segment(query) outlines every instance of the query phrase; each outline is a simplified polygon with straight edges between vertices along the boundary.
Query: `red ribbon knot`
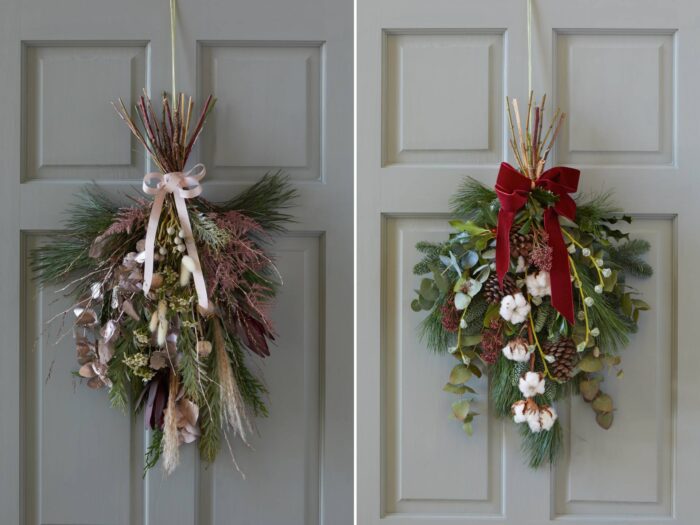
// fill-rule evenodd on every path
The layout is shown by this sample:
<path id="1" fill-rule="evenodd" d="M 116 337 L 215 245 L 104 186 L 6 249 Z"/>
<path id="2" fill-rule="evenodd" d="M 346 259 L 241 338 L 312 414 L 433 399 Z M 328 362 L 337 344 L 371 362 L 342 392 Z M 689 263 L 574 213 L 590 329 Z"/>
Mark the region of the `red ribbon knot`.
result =
<path id="1" fill-rule="evenodd" d="M 515 215 L 526 204 L 530 192 L 537 187 L 547 190 L 558 196 L 557 202 L 544 210 L 544 228 L 548 235 L 548 243 L 552 250 L 552 267 L 550 272 L 552 305 L 558 311 L 572 324 L 574 323 L 574 307 L 567 248 L 563 238 L 558 216 L 562 215 L 573 221 L 576 214 L 576 204 L 570 194 L 577 191 L 580 171 L 572 168 L 564 167 L 554 167 L 545 171 L 535 182 L 523 175 L 508 163 L 501 163 L 495 189 L 501 205 L 499 212 L 496 236 L 496 267 L 498 279 L 501 286 L 510 264 L 510 232 Z"/>

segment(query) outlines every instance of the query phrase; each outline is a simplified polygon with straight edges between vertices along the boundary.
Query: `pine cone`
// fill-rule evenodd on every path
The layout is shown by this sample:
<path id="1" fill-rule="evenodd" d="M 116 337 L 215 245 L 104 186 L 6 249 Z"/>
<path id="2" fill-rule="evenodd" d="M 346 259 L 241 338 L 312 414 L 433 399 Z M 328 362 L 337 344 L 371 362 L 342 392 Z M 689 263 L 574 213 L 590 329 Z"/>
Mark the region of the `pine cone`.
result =
<path id="1" fill-rule="evenodd" d="M 511 256 L 516 258 L 522 256 L 527 260 L 530 253 L 533 247 L 533 237 L 531 233 L 525 234 L 521 234 L 515 231 L 510 233 L 510 248 Z"/>
<path id="2" fill-rule="evenodd" d="M 545 354 L 553 356 L 555 359 L 553 363 L 548 363 L 548 367 L 551 374 L 557 379 L 561 381 L 568 381 L 572 376 L 572 371 L 578 361 L 578 355 L 575 344 L 571 339 L 565 338 L 555 342 L 548 341 L 544 343 L 543 348 Z"/>
<path id="3" fill-rule="evenodd" d="M 493 304 L 501 302 L 502 298 L 506 295 L 511 295 L 517 292 L 518 288 L 514 280 L 510 275 L 506 274 L 503 281 L 503 287 L 502 290 L 498 282 L 497 275 L 494 273 L 489 276 L 482 288 L 486 301 Z"/>

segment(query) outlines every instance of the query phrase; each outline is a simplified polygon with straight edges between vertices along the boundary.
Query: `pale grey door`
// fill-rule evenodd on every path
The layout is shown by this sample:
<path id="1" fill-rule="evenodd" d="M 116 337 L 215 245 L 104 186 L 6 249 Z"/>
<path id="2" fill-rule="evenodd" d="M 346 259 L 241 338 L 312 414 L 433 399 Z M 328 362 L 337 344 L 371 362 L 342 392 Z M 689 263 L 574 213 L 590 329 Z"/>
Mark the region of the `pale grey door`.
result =
<path id="1" fill-rule="evenodd" d="M 132 104 L 144 85 L 153 96 L 171 88 L 168 0 L 76 1 L 2 0 L 0 8 L 0 265 L 0 519 L 2 525 L 173 524 L 289 525 L 348 524 L 352 521 L 352 1 L 346 0 L 242 0 L 234 2 L 179 0 L 177 36 L 177 88 L 202 100 L 210 91 L 220 100 L 195 159 L 206 163 L 205 197 L 224 200 L 269 170 L 286 169 L 301 194 L 292 231 L 273 246 L 285 283 L 275 315 L 280 338 L 271 358 L 261 363 L 270 392 L 270 418 L 261 421 L 252 450 L 233 444 L 246 480 L 237 473 L 224 449 L 214 465 L 201 464 L 193 446 L 184 446 L 182 464 L 169 479 L 156 468 L 142 480 L 142 458 L 146 441 L 141 420 L 110 409 L 105 391 L 96 392 L 73 382 L 74 350 L 69 336 L 54 344 L 60 325 L 43 334 L 43 322 L 68 304 L 59 293 L 34 287 L 27 268 L 27 250 L 59 228 L 63 213 L 80 189 L 93 180 L 116 195 L 139 188 L 148 164 L 109 104 L 118 97 Z"/>
<path id="2" fill-rule="evenodd" d="M 428 352 L 418 339 L 416 328 L 422 317 L 410 310 L 410 297 L 418 282 L 410 271 L 418 256 L 413 246 L 418 240 L 444 239 L 449 198 L 467 174 L 493 186 L 499 163 L 508 159 L 504 95 L 525 99 L 528 93 L 526 0 L 487 0 L 466 2 L 403 0 L 358 0 L 358 236 L 362 249 L 358 254 L 358 443 L 358 514 L 360 524 L 542 524 L 560 520 L 570 524 L 697 523 L 697 473 L 700 468 L 698 411 L 700 354 L 696 345 L 699 239 L 700 79 L 697 56 L 700 49 L 700 4 L 691 0 L 630 2 L 623 0 L 533 0 L 533 88 L 569 115 L 553 162 L 580 167 L 582 191 L 614 190 L 618 203 L 635 216 L 632 231 L 653 243 L 649 261 L 655 268 L 654 279 L 636 284 L 653 306 L 623 357 L 625 378 L 605 382 L 617 401 L 614 427 L 607 432 L 597 427 L 586 406 L 576 400 L 560 409 L 566 429 L 566 453 L 556 468 L 533 471 L 524 466 L 514 425 L 491 418 L 483 398 L 476 410 L 484 415 L 470 439 L 446 418 L 452 398 L 440 390 L 452 363 Z"/>

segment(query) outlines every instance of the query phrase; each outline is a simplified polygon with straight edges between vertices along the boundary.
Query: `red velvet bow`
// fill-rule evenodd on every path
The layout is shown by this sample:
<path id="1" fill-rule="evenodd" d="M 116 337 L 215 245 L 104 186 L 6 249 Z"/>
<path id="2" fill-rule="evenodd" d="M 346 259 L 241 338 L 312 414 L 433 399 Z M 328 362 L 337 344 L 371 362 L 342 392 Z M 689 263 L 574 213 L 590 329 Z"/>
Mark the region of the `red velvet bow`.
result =
<path id="1" fill-rule="evenodd" d="M 544 213 L 544 227 L 548 235 L 548 243 L 552 250 L 552 267 L 550 272 L 552 305 L 573 325 L 574 321 L 573 296 L 567 250 L 558 220 L 559 215 L 575 220 L 576 204 L 569 194 L 577 191 L 580 170 L 564 167 L 555 167 L 546 171 L 535 181 L 530 180 L 508 163 L 501 163 L 495 189 L 501 205 L 499 213 L 496 240 L 496 268 L 500 285 L 508 270 L 510 259 L 510 231 L 515 215 L 526 204 L 530 191 L 536 187 L 540 187 L 557 195 L 559 199 L 554 205 L 547 208 Z"/>

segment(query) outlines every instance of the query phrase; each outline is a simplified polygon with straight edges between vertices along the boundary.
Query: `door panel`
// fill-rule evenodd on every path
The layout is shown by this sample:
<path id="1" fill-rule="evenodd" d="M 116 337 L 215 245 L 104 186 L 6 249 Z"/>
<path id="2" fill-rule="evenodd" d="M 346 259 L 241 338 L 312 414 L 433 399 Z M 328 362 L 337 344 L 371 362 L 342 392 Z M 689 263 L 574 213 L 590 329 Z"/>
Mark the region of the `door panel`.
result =
<path id="1" fill-rule="evenodd" d="M 245 479 L 235 468 L 225 442 L 213 466 L 200 462 L 195 445 L 182 446 L 180 467 L 168 479 L 156 468 L 142 478 L 143 454 L 149 441 L 141 419 L 110 409 L 105 391 L 93 392 L 73 379 L 74 349 L 70 334 L 55 344 L 59 322 L 44 332 L 44 321 L 71 303 L 58 292 L 36 288 L 27 266 L 29 249 L 58 230 L 65 211 L 80 189 L 95 181 L 117 199 L 140 193 L 141 177 L 153 168 L 109 104 L 120 97 L 131 106 L 145 86 L 154 98 L 171 89 L 169 2 L 63 2 L 59 4 L 12 0 L 0 6 L 0 90 L 7 101 L 0 110 L 0 176 L 4 186 L 0 196 L 0 231 L 2 267 L 0 325 L 4 333 L 0 364 L 0 506 L 3 524 L 185 524 L 299 524 L 350 523 L 352 514 L 352 390 L 352 301 L 328 301 L 325 295 L 352 297 L 352 3 L 345 0 L 274 0 L 224 3 L 208 0 L 180 1 L 177 20 L 176 87 L 202 101 L 211 92 L 220 99 L 191 162 L 203 162 L 209 171 L 203 182 L 205 198 L 226 200 L 270 170 L 286 170 L 300 195 L 291 232 L 269 247 L 285 280 L 274 314 L 279 336 L 270 359 L 250 361 L 263 372 L 269 389 L 270 418 L 260 420 L 250 448 L 232 440 L 231 446 Z"/>
<path id="2" fill-rule="evenodd" d="M 691 2 L 568 1 L 533 0 L 533 89 L 569 114 L 552 161 L 582 169 L 580 189 L 584 192 L 614 191 L 617 203 L 636 218 L 628 231 L 653 243 L 648 259 L 655 269 L 654 278 L 634 283 L 652 306 L 623 355 L 624 378 L 607 377 L 606 387 L 616 398 L 616 422 L 608 432 L 598 428 L 588 406 L 576 399 L 559 407 L 566 433 L 564 452 L 556 468 L 533 471 L 523 464 L 518 433 L 512 424 L 490 418 L 483 397 L 472 438 L 447 419 L 452 396 L 441 391 L 451 363 L 428 352 L 417 336 L 422 316 L 409 309 L 411 295 L 420 282 L 411 272 L 418 259 L 415 241 L 445 239 L 449 198 L 466 175 L 492 186 L 501 160 L 513 162 L 507 144 L 504 96 L 527 98 L 527 2 L 513 0 L 462 3 L 383 0 L 358 2 L 358 235 L 364 248 L 358 252 L 358 480 L 358 514 L 360 524 L 484 523 L 540 524 L 563 518 L 572 523 L 631 523 L 662 520 L 687 525 L 695 522 L 693 487 L 698 460 L 694 452 L 700 437 L 694 401 L 700 394 L 694 371 L 700 360 L 692 342 L 694 322 L 687 311 L 700 288 L 691 263 L 700 251 L 695 230 L 699 214 L 691 196 L 697 189 L 699 103 L 694 95 L 700 83 L 693 58 L 700 43 L 700 30 L 690 22 L 700 16 L 700 7 Z"/>

